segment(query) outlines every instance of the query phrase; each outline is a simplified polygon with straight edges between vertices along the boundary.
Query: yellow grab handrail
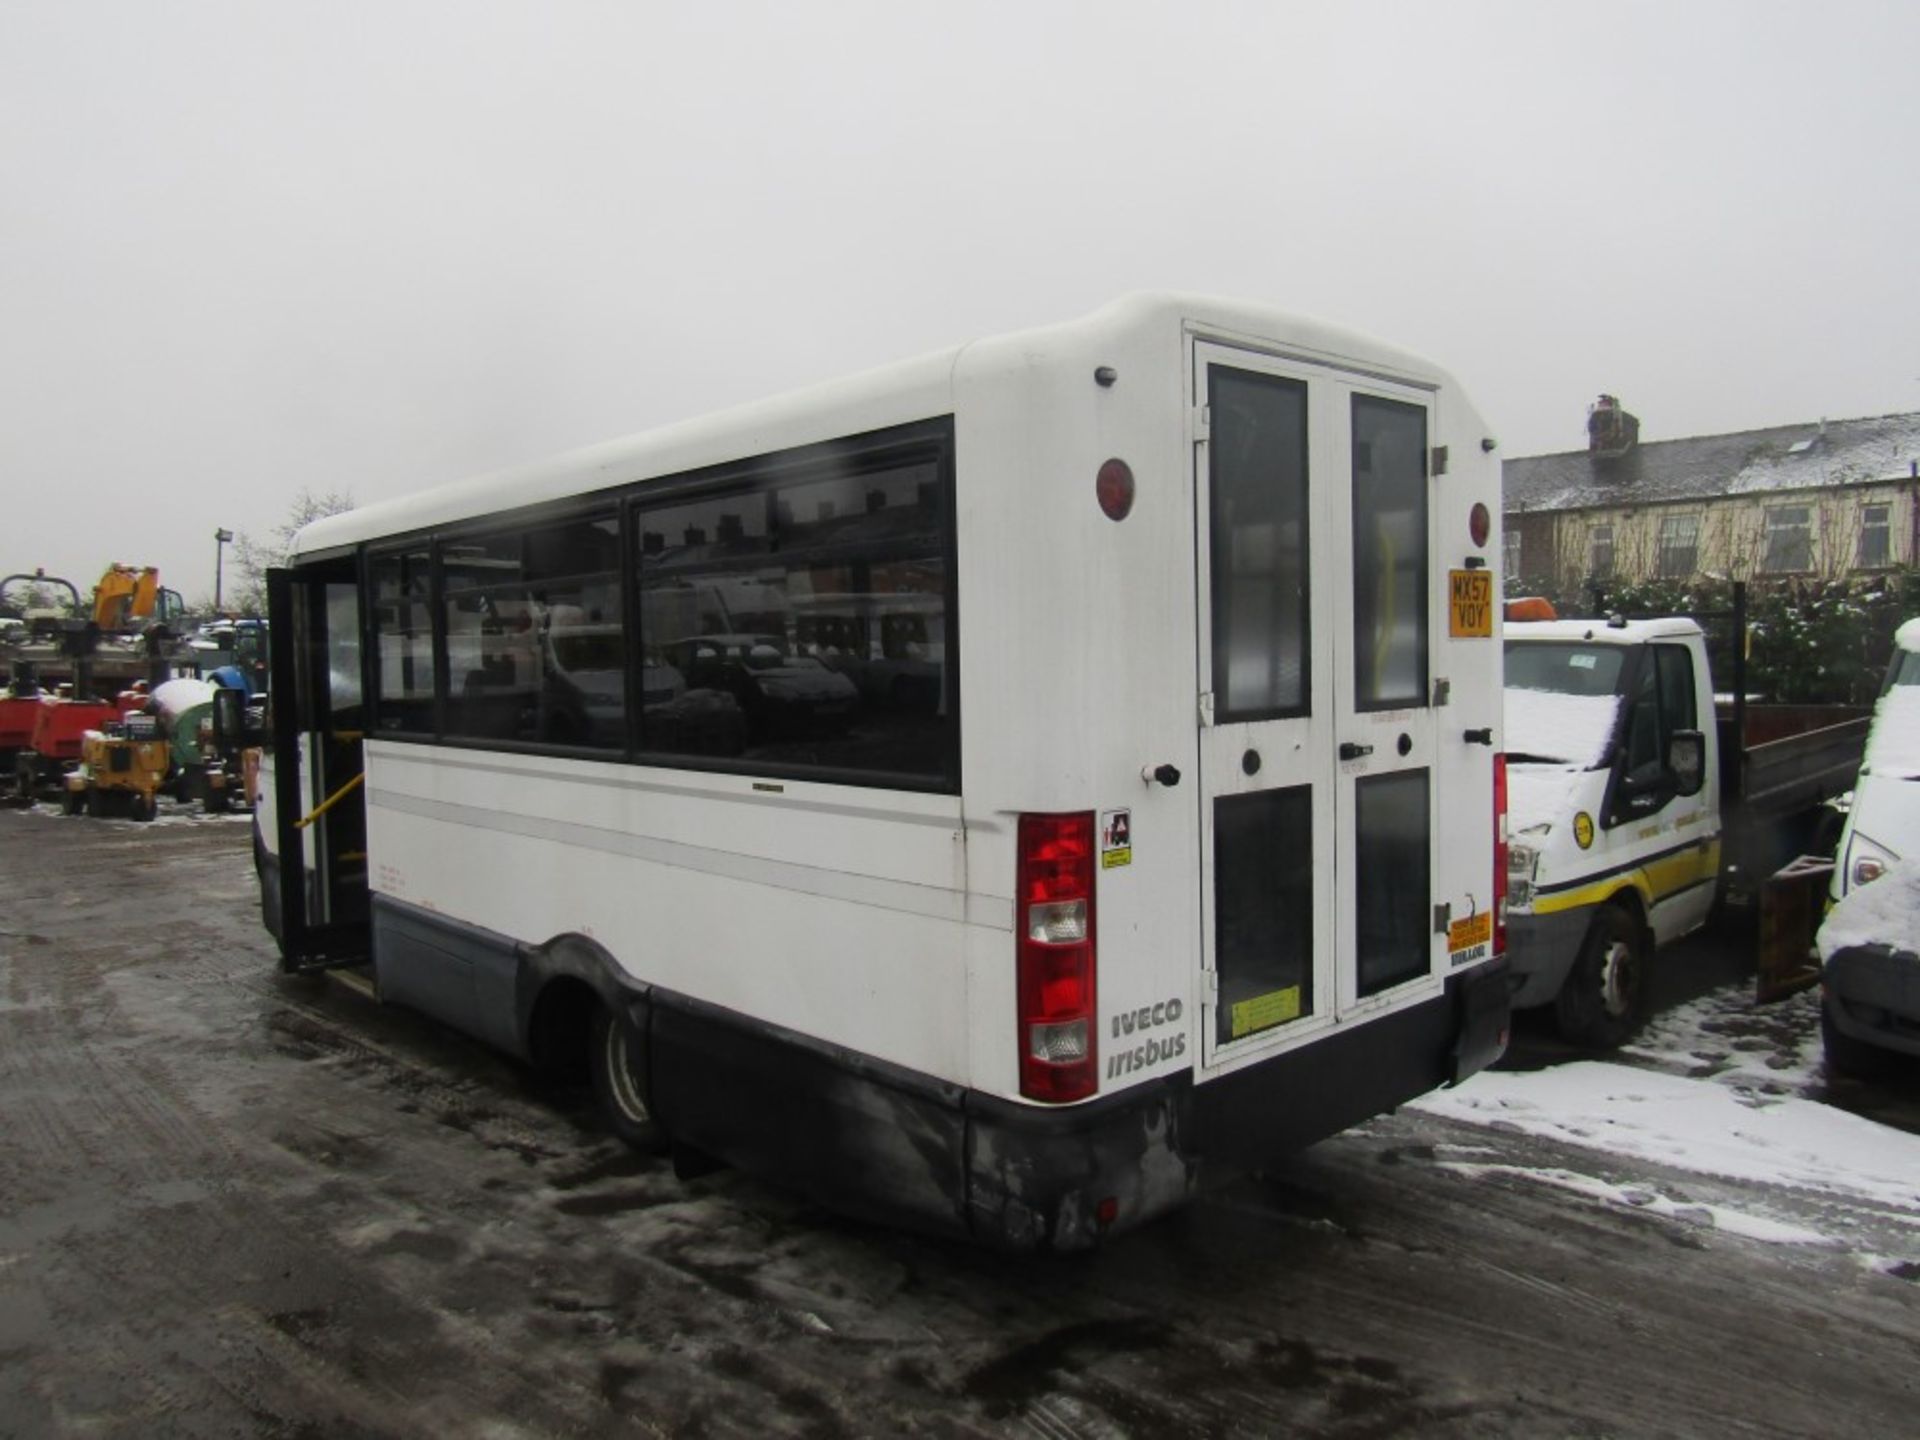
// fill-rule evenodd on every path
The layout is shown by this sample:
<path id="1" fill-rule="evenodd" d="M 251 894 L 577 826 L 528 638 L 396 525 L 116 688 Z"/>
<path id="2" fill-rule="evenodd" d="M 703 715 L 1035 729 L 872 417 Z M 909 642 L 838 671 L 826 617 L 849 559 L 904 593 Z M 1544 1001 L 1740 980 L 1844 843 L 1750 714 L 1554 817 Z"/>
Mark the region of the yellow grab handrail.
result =
<path id="1" fill-rule="evenodd" d="M 364 771 L 357 773 L 335 791 L 312 811 L 295 823 L 296 830 L 303 829 L 322 816 L 364 781 Z"/>

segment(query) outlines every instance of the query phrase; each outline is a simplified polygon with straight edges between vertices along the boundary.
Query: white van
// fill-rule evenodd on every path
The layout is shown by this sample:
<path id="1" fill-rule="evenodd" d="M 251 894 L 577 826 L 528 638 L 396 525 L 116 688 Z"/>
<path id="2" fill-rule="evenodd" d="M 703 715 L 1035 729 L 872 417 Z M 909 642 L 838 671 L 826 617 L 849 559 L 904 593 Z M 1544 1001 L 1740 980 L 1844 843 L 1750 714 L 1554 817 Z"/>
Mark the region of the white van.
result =
<path id="1" fill-rule="evenodd" d="M 1894 653 L 1876 708 L 1866 750 L 1839 845 L 1830 896 L 1836 902 L 1856 887 L 1876 879 L 1899 859 L 1920 858 L 1920 617 L 1906 621 L 1896 632 Z"/>

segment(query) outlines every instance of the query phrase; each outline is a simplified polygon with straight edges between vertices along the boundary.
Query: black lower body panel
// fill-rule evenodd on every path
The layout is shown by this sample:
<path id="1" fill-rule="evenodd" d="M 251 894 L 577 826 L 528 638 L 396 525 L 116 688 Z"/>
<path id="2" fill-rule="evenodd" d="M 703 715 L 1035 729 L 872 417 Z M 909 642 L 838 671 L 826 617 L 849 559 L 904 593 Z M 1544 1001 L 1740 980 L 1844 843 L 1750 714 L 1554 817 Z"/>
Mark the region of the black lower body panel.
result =
<path id="1" fill-rule="evenodd" d="M 1497 1058 L 1506 1040 L 1508 980 L 1501 960 L 1451 975 L 1443 993 L 1419 1005 L 1335 1030 L 1300 1048 L 1200 1084 L 1191 1073 L 1155 1080 L 1080 1105 L 1042 1106 L 1002 1100 L 657 987 L 640 986 L 609 960 L 587 966 L 383 897 L 374 908 L 375 966 L 380 996 L 416 1007 L 523 1057 L 547 978 L 589 978 L 601 1004 L 622 1004 L 645 1043 L 647 1099 L 673 1143 L 798 1189 L 832 1210 L 852 1216 L 1016 1250 L 1084 1249 L 1180 1206 L 1209 1168 L 1263 1168 L 1308 1144 L 1471 1073 Z"/>
<path id="2" fill-rule="evenodd" d="M 1086 1248 L 1176 1208 L 1192 1195 L 1204 1167 L 1259 1169 L 1331 1134 L 1468 1075 L 1497 1059 L 1507 1041 L 1508 1013 L 1504 964 L 1496 962 L 1453 977 L 1443 994 L 1426 1003 L 1365 1022 L 1286 1054 L 1199 1085 L 1181 1075 L 1076 1106 L 1040 1107 L 1003 1101 L 656 990 L 651 993 L 651 1068 L 655 1111 L 675 1139 L 748 1170 L 792 1183 L 834 1211 L 1018 1250 Z"/>

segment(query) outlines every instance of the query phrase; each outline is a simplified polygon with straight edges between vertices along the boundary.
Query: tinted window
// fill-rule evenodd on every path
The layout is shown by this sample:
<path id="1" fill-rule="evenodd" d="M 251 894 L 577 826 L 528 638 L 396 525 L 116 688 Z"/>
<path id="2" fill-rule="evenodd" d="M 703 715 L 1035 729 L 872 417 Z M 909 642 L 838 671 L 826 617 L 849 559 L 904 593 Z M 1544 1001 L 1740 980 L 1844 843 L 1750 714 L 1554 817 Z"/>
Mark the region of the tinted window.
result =
<path id="1" fill-rule="evenodd" d="M 1215 960 L 1220 986 L 1216 1036 L 1221 1043 L 1232 1041 L 1314 1013 L 1313 819 L 1311 786 L 1298 786 L 1215 799 L 1214 808 Z"/>
<path id="2" fill-rule="evenodd" d="M 1209 461 L 1213 682 L 1220 719 L 1235 720 L 1309 713 L 1309 683 L 1307 387 L 1302 383 L 1215 366 L 1209 368 L 1209 405 L 1213 419 Z"/>
<path id="3" fill-rule="evenodd" d="M 1364 858 L 1355 876 L 1355 910 L 1357 941 L 1357 992 L 1364 997 L 1423 975 L 1430 970 L 1432 947 L 1431 848 L 1427 770 L 1423 769 L 1363 777 L 1356 782 L 1356 854 Z"/>
<path id="4" fill-rule="evenodd" d="M 928 449 L 913 457 L 805 470 L 710 495 L 638 506 L 638 604 L 643 702 L 638 743 L 649 756 L 731 756 L 784 769 L 848 770 L 916 777 L 949 777 L 956 762 L 957 726 L 949 627 L 944 484 L 939 453 Z"/>
<path id="5" fill-rule="evenodd" d="M 375 632 L 378 729 L 390 732 L 426 734 L 434 733 L 435 685 L 429 551 L 423 548 L 373 557 L 369 565 L 372 626 Z"/>
<path id="6" fill-rule="evenodd" d="M 625 746 L 626 668 L 621 607 L 618 521 L 611 514 L 445 542 L 441 551 L 444 620 L 448 674 L 447 733 L 455 737 L 620 751 Z"/>
<path id="7" fill-rule="evenodd" d="M 1359 394 L 1353 398 L 1353 612 L 1355 704 L 1359 711 L 1418 706 L 1426 704 L 1427 655 L 1428 527 L 1426 492 L 1426 412 L 1420 407 Z"/>

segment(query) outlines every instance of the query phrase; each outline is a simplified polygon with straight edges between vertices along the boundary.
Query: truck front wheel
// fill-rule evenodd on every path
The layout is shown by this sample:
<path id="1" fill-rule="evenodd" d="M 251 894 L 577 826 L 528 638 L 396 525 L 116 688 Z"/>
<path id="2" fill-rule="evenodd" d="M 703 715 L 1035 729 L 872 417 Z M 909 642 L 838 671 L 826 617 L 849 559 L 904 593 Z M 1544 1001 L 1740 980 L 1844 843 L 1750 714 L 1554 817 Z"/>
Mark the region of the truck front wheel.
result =
<path id="1" fill-rule="evenodd" d="M 1588 1048 L 1613 1049 L 1626 1042 L 1645 1020 L 1648 999 L 1647 942 L 1639 924 L 1624 908 L 1611 904 L 1602 907 L 1594 917 L 1579 955 L 1555 1002 L 1556 1021 L 1561 1035 L 1572 1043 Z"/>

